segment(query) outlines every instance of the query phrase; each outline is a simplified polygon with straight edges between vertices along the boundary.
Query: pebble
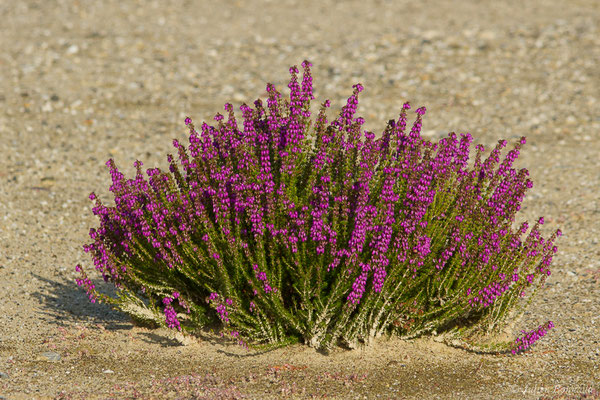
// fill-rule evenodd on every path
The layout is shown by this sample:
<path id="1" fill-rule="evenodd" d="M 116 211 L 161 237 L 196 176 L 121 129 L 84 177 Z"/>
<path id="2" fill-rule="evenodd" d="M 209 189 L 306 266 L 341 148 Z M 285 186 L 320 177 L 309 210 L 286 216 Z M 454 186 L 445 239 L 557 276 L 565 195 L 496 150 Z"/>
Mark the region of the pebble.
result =
<path id="1" fill-rule="evenodd" d="M 9 375 L 5 373 L 0 371 L 0 378 L 4 379 L 8 379 L 9 377 Z"/>
<path id="2" fill-rule="evenodd" d="M 431 41 L 441 36 L 440 32 L 435 30 L 427 30 L 421 34 L 424 40 L 429 41 Z"/>
<path id="3" fill-rule="evenodd" d="M 53 352 L 43 352 L 38 359 L 38 360 L 45 361 L 55 362 L 60 360 L 61 358 L 60 354 Z"/>

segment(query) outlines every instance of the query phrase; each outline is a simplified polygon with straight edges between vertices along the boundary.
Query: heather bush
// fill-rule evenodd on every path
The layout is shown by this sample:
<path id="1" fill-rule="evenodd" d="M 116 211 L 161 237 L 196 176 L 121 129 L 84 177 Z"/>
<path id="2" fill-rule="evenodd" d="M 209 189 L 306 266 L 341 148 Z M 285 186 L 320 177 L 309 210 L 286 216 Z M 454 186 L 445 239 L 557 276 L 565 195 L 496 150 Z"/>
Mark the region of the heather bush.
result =
<path id="1" fill-rule="evenodd" d="M 527 222 L 514 223 L 527 189 L 533 187 L 527 170 L 511 168 L 526 140 L 522 137 L 501 161 L 501 151 L 508 143 L 502 139 L 484 160 L 484 146 L 476 145 L 474 161 L 469 163 L 472 135 L 452 133 L 435 144 L 419 136 L 426 108 L 418 108 L 411 128 L 407 124 L 410 105 L 405 103 L 397 119 L 389 121 L 380 138 L 362 129 L 364 119 L 355 115 L 362 86 L 357 84 L 337 118 L 327 121 L 328 100 L 323 103 L 315 121 L 311 120 L 310 103 L 313 97 L 310 63 L 304 61 L 301 81 L 296 67 L 291 67 L 290 98 L 285 100 L 272 84 L 267 85 L 268 99 L 240 106 L 243 121 L 240 127 L 230 104 L 224 104 L 228 117 L 217 113 L 215 127 L 204 123 L 198 132 L 189 117 L 184 121 L 190 131 L 188 148 L 175 139 L 176 157 L 168 155 L 169 173 L 153 167 L 143 173 L 141 161 L 135 161 L 136 178 L 126 180 L 112 160 L 108 160 L 115 205 L 105 205 L 92 193 L 100 226 L 90 230 L 91 243 L 84 246 L 103 278 L 118 287 L 116 298 L 99 293 L 79 264 L 76 268 L 91 301 L 104 301 L 132 316 L 135 321 L 163 325 L 192 334 L 204 326 L 216 323 L 241 344 L 255 348 L 268 348 L 300 342 L 326 351 L 336 344 L 353 348 L 383 334 L 409 338 L 432 334 L 477 351 L 522 351 L 554 326 L 549 322 L 516 341 L 483 345 L 483 340 L 518 318 L 547 278 L 559 230 L 546 240 L 540 236 L 541 217 L 530 230 Z"/>

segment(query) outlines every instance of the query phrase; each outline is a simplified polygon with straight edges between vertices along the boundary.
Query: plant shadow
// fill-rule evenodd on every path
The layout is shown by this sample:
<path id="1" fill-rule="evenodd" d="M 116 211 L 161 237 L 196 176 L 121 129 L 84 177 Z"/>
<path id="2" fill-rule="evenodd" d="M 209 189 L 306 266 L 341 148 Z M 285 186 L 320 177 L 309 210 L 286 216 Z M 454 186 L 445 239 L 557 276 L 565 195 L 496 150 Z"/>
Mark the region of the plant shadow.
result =
<path id="1" fill-rule="evenodd" d="M 158 326 L 136 322 L 129 315 L 111 308 L 107 303 L 91 303 L 85 291 L 73 282 L 49 279 L 33 273 L 35 278 L 47 284 L 46 292 L 35 292 L 31 295 L 38 300 L 40 306 L 36 311 L 42 320 L 48 324 L 60 327 L 65 327 L 79 323 L 96 325 L 100 324 L 106 329 L 112 331 L 128 331 L 137 326 L 149 329 L 159 328 Z M 193 332 L 193 336 L 204 342 L 225 347 L 239 346 L 229 339 L 223 331 L 222 325 L 216 323 L 207 325 Z M 165 335 L 161 332 L 149 330 L 140 332 L 142 340 L 150 344 L 157 344 L 163 347 L 181 346 L 182 342 L 169 334 Z M 108 285 L 101 278 L 91 279 L 99 292 L 112 297 L 116 297 L 117 292 L 114 286 Z M 236 357 L 246 357 L 258 355 L 272 351 L 276 349 L 262 350 L 249 350 L 247 354 L 241 354 L 226 350 L 219 349 L 217 352 Z"/>
<path id="2" fill-rule="evenodd" d="M 37 312 L 42 315 L 42 319 L 46 322 L 53 325 L 62 326 L 74 323 L 87 323 L 100 324 L 104 325 L 106 329 L 115 330 L 132 329 L 132 324 L 130 318 L 126 315 L 112 309 L 106 304 L 91 303 L 84 290 L 73 283 L 49 279 L 36 274 L 31 274 L 37 279 L 48 284 L 47 293 L 38 292 L 32 293 L 32 296 L 38 300 L 42 306 Z M 114 288 L 108 287 L 104 287 L 102 291 L 109 295 L 114 295 L 116 292 Z M 105 286 L 102 279 L 98 279 L 92 281 L 98 287 Z"/>

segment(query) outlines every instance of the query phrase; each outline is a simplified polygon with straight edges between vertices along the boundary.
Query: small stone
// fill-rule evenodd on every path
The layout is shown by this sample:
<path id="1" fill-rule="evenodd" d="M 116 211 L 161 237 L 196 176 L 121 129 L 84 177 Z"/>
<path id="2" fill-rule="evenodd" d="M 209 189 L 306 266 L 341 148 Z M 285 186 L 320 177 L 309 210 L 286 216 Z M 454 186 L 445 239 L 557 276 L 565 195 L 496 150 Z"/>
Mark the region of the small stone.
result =
<path id="1" fill-rule="evenodd" d="M 108 374 L 112 374 L 115 372 L 109 369 L 105 369 L 107 370 L 103 370 L 103 373 Z"/>
<path id="2" fill-rule="evenodd" d="M 365 55 L 365 59 L 370 62 L 372 62 L 378 59 L 378 55 L 375 53 L 369 53 Z"/>
<path id="3" fill-rule="evenodd" d="M 478 35 L 480 40 L 491 41 L 496 39 L 497 38 L 497 34 L 493 31 L 483 31 Z"/>
<path id="4" fill-rule="evenodd" d="M 61 357 L 58 353 L 52 352 L 45 352 L 40 355 L 42 356 L 38 358 L 44 361 L 48 361 L 55 362 L 60 360 L 62 358 Z"/>
<path id="5" fill-rule="evenodd" d="M 460 48 L 462 46 L 464 42 L 460 37 L 456 36 L 447 36 L 445 39 L 446 44 L 451 48 L 456 49 Z"/>
<path id="6" fill-rule="evenodd" d="M 441 36 L 440 32 L 435 30 L 428 30 L 422 33 L 423 40 L 427 42 L 431 42 Z"/>
<path id="7" fill-rule="evenodd" d="M 5 373 L 0 371 L 0 379 L 8 379 L 9 377 L 9 375 Z"/>
<path id="8" fill-rule="evenodd" d="M 577 119 L 572 115 L 568 115 L 566 119 L 566 123 L 569 125 L 575 125 L 577 123 Z"/>

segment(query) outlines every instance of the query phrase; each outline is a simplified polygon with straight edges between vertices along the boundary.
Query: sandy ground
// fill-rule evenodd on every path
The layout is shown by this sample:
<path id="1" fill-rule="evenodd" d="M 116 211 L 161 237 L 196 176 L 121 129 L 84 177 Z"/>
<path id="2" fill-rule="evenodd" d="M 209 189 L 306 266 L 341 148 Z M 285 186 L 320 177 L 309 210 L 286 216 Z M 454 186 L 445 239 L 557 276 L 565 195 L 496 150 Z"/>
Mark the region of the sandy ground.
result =
<path id="1" fill-rule="evenodd" d="M 261 399 L 296 398 L 465 398 L 482 399 L 599 398 L 600 385 L 600 262 L 599 231 L 600 143 L 600 5 L 597 0 L 549 1 L 301 1 L 105 1 L 0 1 L 0 390 L 0 398 L 242 398 Z M 92 190 L 108 202 L 109 175 L 103 163 L 110 157 L 131 177 L 135 158 L 143 161 L 146 167 L 165 166 L 172 138 L 186 139 L 185 115 L 198 122 L 210 119 L 229 100 L 236 106 L 264 95 L 267 81 L 285 92 L 289 67 L 306 59 L 311 60 L 318 103 L 331 98 L 333 110 L 341 108 L 354 83 L 364 83 L 359 112 L 366 118 L 366 127 L 380 133 L 388 119 L 395 118 L 404 100 L 428 107 L 423 134 L 436 140 L 451 131 L 470 133 L 489 148 L 499 139 L 529 138 L 518 165 L 529 169 L 535 185 L 526 199 L 520 218 L 532 221 L 544 215 L 546 236 L 559 227 L 564 231 L 547 285 L 514 329 L 514 334 L 552 319 L 557 327 L 527 353 L 517 356 L 481 355 L 446 346 L 429 338 L 411 341 L 379 340 L 369 348 L 350 351 L 339 349 L 327 356 L 300 345 L 260 354 L 248 352 L 208 331 L 184 347 L 165 329 L 151 330 L 134 326 L 128 318 L 102 305 L 92 304 L 74 282 L 77 262 L 92 270 L 91 262 L 82 250 L 90 227 L 97 226 L 87 196 Z"/>

